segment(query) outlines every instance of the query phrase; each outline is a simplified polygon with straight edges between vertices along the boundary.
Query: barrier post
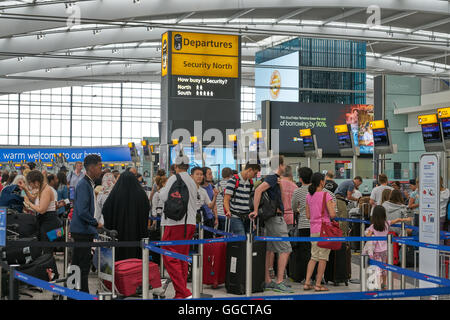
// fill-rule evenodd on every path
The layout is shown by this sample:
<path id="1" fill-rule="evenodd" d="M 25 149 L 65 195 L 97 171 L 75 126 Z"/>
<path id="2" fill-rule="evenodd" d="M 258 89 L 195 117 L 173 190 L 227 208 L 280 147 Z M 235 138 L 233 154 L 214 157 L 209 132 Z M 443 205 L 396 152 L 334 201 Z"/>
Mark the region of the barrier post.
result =
<path id="1" fill-rule="evenodd" d="M 393 265 L 393 245 L 392 234 L 388 234 L 387 239 L 387 250 L 388 260 L 388 264 Z M 387 278 L 388 286 L 388 290 L 393 290 L 393 275 L 392 271 L 388 271 Z"/>
<path id="2" fill-rule="evenodd" d="M 250 231 L 247 235 L 246 244 L 246 277 L 245 286 L 246 296 L 249 297 L 252 295 L 252 271 L 253 243 L 253 239 L 252 234 L 253 224 L 251 219 L 250 224 Z"/>
<path id="3" fill-rule="evenodd" d="M 360 224 L 360 236 L 363 237 L 365 236 L 365 225 L 362 221 Z M 364 246 L 364 241 L 361 241 L 360 244 L 360 252 L 362 253 Z M 364 218 L 362 214 L 361 220 L 365 220 L 362 218 Z"/>
<path id="4" fill-rule="evenodd" d="M 149 238 L 145 238 L 144 240 L 143 238 L 141 244 L 142 246 L 142 297 L 146 301 L 149 297 L 149 250 L 145 247 L 149 242 Z"/>
<path id="5" fill-rule="evenodd" d="M 203 245 L 201 242 L 198 247 L 199 259 L 199 280 L 200 292 L 200 296 L 203 292 Z M 203 222 L 203 216 L 201 213 L 201 219 L 199 225 L 199 239 L 203 240 L 204 238 Z"/>
<path id="6" fill-rule="evenodd" d="M 67 277 L 68 259 L 69 249 L 70 248 L 66 247 L 64 249 L 64 261 L 63 274 L 63 278 L 65 278 Z M 67 243 L 69 239 L 68 235 L 69 233 L 69 220 L 70 219 L 66 218 L 65 223 L 65 242 Z"/>
<path id="7" fill-rule="evenodd" d="M 401 268 L 405 269 L 406 267 L 406 244 L 401 244 Z M 405 275 L 402 274 L 401 277 L 401 290 L 404 290 L 406 287 L 406 279 Z M 402 222 L 401 225 L 401 235 L 402 237 L 406 237 L 407 233 L 406 234 L 405 222 Z"/>
<path id="8" fill-rule="evenodd" d="M 367 255 L 362 255 L 362 253 L 360 257 L 361 271 L 361 275 L 360 286 L 361 292 L 363 292 L 367 291 L 367 268 L 369 264 L 369 256 Z"/>
<path id="9" fill-rule="evenodd" d="M 9 293 L 8 300 L 19 300 L 19 286 L 18 282 L 15 278 L 14 276 L 15 272 L 15 268 L 19 266 L 20 265 L 12 265 L 10 266 L 9 283 Z"/>
<path id="10" fill-rule="evenodd" d="M 164 278 L 164 268 L 163 257 L 161 254 L 160 259 L 160 277 L 163 278 Z M 161 241 L 163 239 L 164 231 L 164 226 L 161 225 L 160 227 L 161 233 L 161 238 L 160 236 Z"/>
<path id="11" fill-rule="evenodd" d="M 194 299 L 199 299 L 201 295 L 200 290 L 201 284 L 200 286 L 199 269 L 200 256 L 198 253 L 194 254 L 193 253 L 192 259 L 193 263 L 192 268 L 192 295 Z"/>

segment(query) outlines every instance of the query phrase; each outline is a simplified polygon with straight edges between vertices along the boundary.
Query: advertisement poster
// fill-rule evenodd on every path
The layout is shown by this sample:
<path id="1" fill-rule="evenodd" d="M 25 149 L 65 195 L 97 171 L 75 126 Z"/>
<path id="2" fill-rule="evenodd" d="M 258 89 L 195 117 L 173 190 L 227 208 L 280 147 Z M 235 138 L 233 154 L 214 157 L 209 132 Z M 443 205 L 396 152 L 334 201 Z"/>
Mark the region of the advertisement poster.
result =
<path id="1" fill-rule="evenodd" d="M 112 282 L 113 278 L 113 260 L 114 262 L 113 256 L 113 252 L 112 248 L 100 248 L 100 247 L 95 250 L 95 253 L 93 259 L 97 264 L 97 267 L 99 271 L 99 278 Z"/>
<path id="2" fill-rule="evenodd" d="M 373 135 L 369 125 L 370 121 L 373 121 L 374 113 L 374 109 L 373 105 L 352 105 L 336 104 L 289 102 L 271 102 L 271 129 L 279 129 L 279 147 L 280 153 L 288 153 L 292 154 L 304 152 L 299 132 L 300 129 L 312 129 L 317 138 L 318 148 L 322 148 L 324 154 L 339 154 L 338 141 L 334 129 L 334 125 L 345 124 L 350 124 L 354 140 L 358 142 L 361 154 L 373 154 Z M 265 123 L 265 115 L 263 114 L 263 123 Z"/>

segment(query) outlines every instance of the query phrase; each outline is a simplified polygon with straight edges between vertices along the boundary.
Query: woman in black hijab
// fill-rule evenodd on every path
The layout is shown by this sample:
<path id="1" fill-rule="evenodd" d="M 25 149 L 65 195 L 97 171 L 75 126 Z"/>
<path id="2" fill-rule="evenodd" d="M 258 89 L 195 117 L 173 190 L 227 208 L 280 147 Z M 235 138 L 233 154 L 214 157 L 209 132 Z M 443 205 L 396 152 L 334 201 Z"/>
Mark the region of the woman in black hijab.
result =
<path id="1" fill-rule="evenodd" d="M 147 230 L 150 208 L 150 203 L 144 190 L 136 178 L 135 175 L 129 172 L 124 172 L 119 178 L 110 193 L 104 204 L 102 211 L 104 218 L 104 224 L 105 228 L 118 231 L 118 241 L 138 241 L 148 236 L 148 228 Z M 115 261 L 133 258 L 141 258 L 141 254 L 142 250 L 138 247 L 116 248 Z"/>

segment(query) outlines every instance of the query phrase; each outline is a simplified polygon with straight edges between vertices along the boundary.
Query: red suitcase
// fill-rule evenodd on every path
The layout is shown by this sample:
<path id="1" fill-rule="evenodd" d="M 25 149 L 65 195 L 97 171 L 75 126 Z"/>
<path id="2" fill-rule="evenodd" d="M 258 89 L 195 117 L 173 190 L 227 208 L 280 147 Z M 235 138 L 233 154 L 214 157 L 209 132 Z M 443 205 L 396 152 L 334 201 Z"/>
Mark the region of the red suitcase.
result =
<path id="1" fill-rule="evenodd" d="M 396 242 L 394 242 L 393 245 L 393 264 L 395 265 L 399 265 L 400 262 L 399 257 L 399 244 Z M 398 237 L 398 234 L 395 232 L 391 231 L 388 233 L 393 235 L 393 237 Z"/>
<path id="2" fill-rule="evenodd" d="M 136 289 L 142 285 L 142 259 L 128 259 L 115 262 L 115 285 L 119 293 L 125 296 L 130 296 L 136 294 Z M 159 266 L 153 262 L 149 262 L 149 285 L 153 288 L 158 288 L 162 286 L 160 276 Z M 104 281 L 106 287 L 111 291 L 111 283 L 107 281 Z"/>
<path id="3" fill-rule="evenodd" d="M 204 244 L 203 249 L 203 283 L 207 285 L 212 285 L 213 288 L 217 288 L 221 284 L 225 283 L 226 271 L 226 252 L 227 244 L 224 242 L 220 243 L 214 243 Z"/>

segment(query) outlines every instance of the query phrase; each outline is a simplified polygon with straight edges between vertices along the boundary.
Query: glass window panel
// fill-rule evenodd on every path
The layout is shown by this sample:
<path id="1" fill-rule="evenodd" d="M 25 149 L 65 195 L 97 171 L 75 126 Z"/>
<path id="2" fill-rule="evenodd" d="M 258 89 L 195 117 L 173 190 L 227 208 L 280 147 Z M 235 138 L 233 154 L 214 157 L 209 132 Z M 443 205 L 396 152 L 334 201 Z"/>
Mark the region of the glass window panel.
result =
<path id="1" fill-rule="evenodd" d="M 84 137 L 90 137 L 91 135 L 91 121 L 82 121 L 82 129 L 81 136 Z"/>
<path id="2" fill-rule="evenodd" d="M 39 145 L 40 143 L 40 138 L 37 136 L 30 136 L 30 140 L 29 144 L 32 145 Z"/>
<path id="3" fill-rule="evenodd" d="M 66 137 L 62 137 L 61 140 L 61 146 L 69 146 L 70 144 L 70 138 Z"/>
<path id="4" fill-rule="evenodd" d="M 9 119 L 5 118 L 0 117 L 0 135 L 7 135 L 8 133 L 8 120 Z"/>
<path id="5" fill-rule="evenodd" d="M 81 141 L 81 146 L 92 146 L 91 142 L 91 138 L 82 138 Z"/>
<path id="6" fill-rule="evenodd" d="M 8 138 L 9 137 L 5 136 L 0 135 L 0 145 L 7 145 L 8 143 Z"/>
<path id="7" fill-rule="evenodd" d="M 82 146 L 81 142 L 81 138 L 75 137 L 73 137 L 72 140 L 72 146 Z"/>

